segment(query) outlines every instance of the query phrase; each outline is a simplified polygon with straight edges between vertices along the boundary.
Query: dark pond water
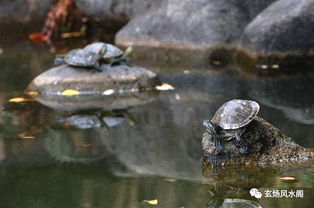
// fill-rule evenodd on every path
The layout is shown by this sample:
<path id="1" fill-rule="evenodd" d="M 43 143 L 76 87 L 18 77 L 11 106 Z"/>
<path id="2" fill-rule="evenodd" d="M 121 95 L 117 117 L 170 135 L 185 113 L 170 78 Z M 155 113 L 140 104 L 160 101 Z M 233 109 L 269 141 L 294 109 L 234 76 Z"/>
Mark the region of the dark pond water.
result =
<path id="1" fill-rule="evenodd" d="M 67 208 L 71 207 L 94 208 L 102 207 L 115 208 L 151 207 L 176 208 L 217 207 L 223 203 L 225 207 L 245 207 L 258 207 L 258 203 L 263 207 L 313 207 L 314 185 L 314 172 L 313 163 L 301 168 L 295 168 L 279 171 L 274 171 L 267 169 L 259 169 L 249 173 L 238 171 L 223 174 L 222 178 L 213 180 L 210 174 L 202 174 L 200 159 L 201 155 L 200 143 L 203 130 L 200 122 L 210 117 L 221 104 L 233 98 L 255 99 L 261 104 L 261 116 L 281 129 L 298 143 L 308 148 L 314 148 L 314 118 L 313 79 L 309 77 L 281 77 L 277 79 L 249 80 L 220 71 L 174 68 L 170 74 L 167 69 L 154 66 L 147 67 L 159 72 L 162 80 L 175 86 L 177 90 L 155 94 L 149 94 L 142 104 L 119 111 L 107 112 L 91 112 L 81 115 L 96 119 L 94 128 L 81 129 L 70 126 L 69 113 L 54 110 L 35 102 L 9 103 L 10 98 L 23 96 L 23 92 L 32 79 L 40 73 L 52 66 L 54 56 L 46 46 L 34 45 L 23 39 L 2 39 L 0 59 L 0 105 L 2 109 L 0 116 L 0 207 L 13 208 Z M 265 198 L 264 193 L 268 190 L 303 191 L 303 197 L 282 198 Z M 259 189 L 264 196 L 260 199 L 250 197 L 249 190 L 254 187 Z M 107 125 L 97 124 L 103 118 L 107 121 Z M 284 180 L 283 176 L 290 176 L 294 180 Z M 148 201 L 158 199 L 158 204 L 154 206 L 154 201 Z"/>

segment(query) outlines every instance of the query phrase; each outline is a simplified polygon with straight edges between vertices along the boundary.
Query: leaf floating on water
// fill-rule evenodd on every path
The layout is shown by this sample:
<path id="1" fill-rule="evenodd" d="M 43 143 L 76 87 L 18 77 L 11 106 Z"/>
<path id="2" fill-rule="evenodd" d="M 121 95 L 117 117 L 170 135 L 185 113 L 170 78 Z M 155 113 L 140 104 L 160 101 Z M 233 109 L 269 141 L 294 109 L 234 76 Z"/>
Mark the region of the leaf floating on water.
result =
<path id="1" fill-rule="evenodd" d="M 71 32 L 63 33 L 61 34 L 61 38 L 65 39 L 68 38 L 77 37 L 81 37 L 85 35 L 83 32 L 79 31 L 77 32 Z"/>
<path id="2" fill-rule="evenodd" d="M 29 98 L 20 97 L 17 97 L 9 99 L 9 102 L 17 103 L 24 102 L 28 102 L 33 101 L 33 100 Z"/>
<path id="3" fill-rule="evenodd" d="M 39 95 L 39 92 L 35 91 L 28 91 L 27 94 L 32 96 Z"/>
<path id="4" fill-rule="evenodd" d="M 143 202 L 144 202 L 151 205 L 157 205 L 158 204 L 158 200 L 156 199 L 152 199 L 154 200 L 143 200 Z"/>
<path id="5" fill-rule="evenodd" d="M 110 95 L 114 93 L 116 91 L 113 89 L 109 89 L 105 91 L 101 94 L 106 95 Z"/>
<path id="6" fill-rule="evenodd" d="M 61 93 L 62 96 L 73 96 L 78 95 L 81 93 L 79 91 L 71 89 L 67 90 L 66 90 Z"/>
<path id="7" fill-rule="evenodd" d="M 290 181 L 296 180 L 297 179 L 293 176 L 283 176 L 278 178 L 279 180 Z"/>
<path id="8" fill-rule="evenodd" d="M 175 88 L 169 84 L 165 83 L 162 83 L 162 85 L 154 87 L 158 90 L 163 91 L 170 90 L 174 90 Z"/>
<path id="9" fill-rule="evenodd" d="M 177 180 L 172 178 L 166 178 L 165 181 L 172 182 L 177 182 Z"/>
<path id="10" fill-rule="evenodd" d="M 279 69 L 279 65 L 278 64 L 274 64 L 270 67 L 272 67 L 272 69 Z"/>
<path id="11" fill-rule="evenodd" d="M 216 66 L 221 66 L 221 62 L 217 60 L 213 60 L 215 61 L 212 61 L 212 64 Z"/>
<path id="12" fill-rule="evenodd" d="M 35 137 L 30 135 L 27 135 L 26 133 L 22 133 L 18 135 L 19 138 L 24 139 L 35 139 Z"/>

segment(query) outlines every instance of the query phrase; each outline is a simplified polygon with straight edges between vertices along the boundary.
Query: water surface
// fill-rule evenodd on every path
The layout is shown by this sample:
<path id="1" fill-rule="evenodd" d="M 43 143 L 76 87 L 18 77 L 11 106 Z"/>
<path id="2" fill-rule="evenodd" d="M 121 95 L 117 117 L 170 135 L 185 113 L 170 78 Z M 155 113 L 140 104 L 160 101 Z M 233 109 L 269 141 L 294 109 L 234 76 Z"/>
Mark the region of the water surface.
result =
<path id="1" fill-rule="evenodd" d="M 236 173 L 240 179 L 238 186 L 230 186 L 230 182 L 235 176 L 224 178 L 217 185 L 217 180 L 213 183 L 211 176 L 202 173 L 200 160 L 201 154 L 200 142 L 203 131 L 201 124 L 204 119 L 211 118 L 220 105 L 233 98 L 252 99 L 257 100 L 261 105 L 260 116 L 271 122 L 301 145 L 310 148 L 314 148 L 314 101 L 312 97 L 313 81 L 310 77 L 283 77 L 276 79 L 247 79 L 221 71 L 177 68 L 170 73 L 165 69 L 151 65 L 150 69 L 160 72 L 162 81 L 169 83 L 176 87 L 175 91 L 159 93 L 150 98 L 149 102 L 117 112 L 105 112 L 106 117 L 119 117 L 119 122 L 111 126 L 86 129 L 80 129 L 60 122 L 68 113 L 52 109 L 35 102 L 15 103 L 7 103 L 11 97 L 24 96 L 23 92 L 32 79 L 40 73 L 52 66 L 54 56 L 45 45 L 33 45 L 25 39 L 9 43 L 2 41 L 0 60 L 0 105 L 2 109 L 0 116 L 0 207 L 28 207 L 32 208 L 105 207 L 111 208 L 142 207 L 184 208 L 209 207 L 213 202 L 220 204 L 225 199 L 244 199 L 257 202 L 263 207 L 312 207 L 314 188 L 314 170 L 312 164 L 302 167 L 266 174 L 268 170 L 258 170 L 252 176 L 242 172 Z M 260 188 L 263 194 L 265 190 L 304 190 L 304 198 L 268 198 L 256 199 L 248 194 L 251 187 Z M 281 176 L 291 176 L 296 179 L 290 181 L 281 180 Z M 146 200 L 158 199 L 158 205 L 151 205 Z M 127 116 L 133 117 L 131 122 Z"/>

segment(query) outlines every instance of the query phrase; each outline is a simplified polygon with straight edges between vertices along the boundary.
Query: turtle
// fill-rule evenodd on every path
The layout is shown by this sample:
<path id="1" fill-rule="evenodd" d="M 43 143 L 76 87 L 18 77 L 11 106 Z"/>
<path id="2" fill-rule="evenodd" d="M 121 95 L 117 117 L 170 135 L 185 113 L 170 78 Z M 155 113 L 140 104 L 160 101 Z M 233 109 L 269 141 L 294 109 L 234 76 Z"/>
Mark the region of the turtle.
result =
<path id="1" fill-rule="evenodd" d="M 66 54 L 62 56 L 57 56 L 55 60 L 55 64 L 59 65 L 60 64 L 65 63 L 71 66 L 85 68 L 94 68 L 100 71 L 100 61 L 102 57 L 105 50 L 105 49 L 102 48 L 97 51 L 95 50 L 74 49 L 70 51 Z"/>
<path id="2" fill-rule="evenodd" d="M 124 62 L 128 64 L 128 62 L 126 62 L 126 57 L 129 56 L 132 51 L 132 47 L 130 46 L 123 52 L 122 50 L 115 46 L 111 44 L 100 42 L 96 42 L 86 46 L 83 50 L 88 51 L 95 52 L 100 51 L 102 56 L 100 57 L 99 61 L 106 64 L 110 64 L 112 66 L 120 64 L 122 62 Z"/>
<path id="3" fill-rule="evenodd" d="M 65 55 L 61 56 L 57 56 L 55 60 L 55 64 L 59 64 L 66 63 L 71 66 L 77 67 L 90 68 L 94 68 L 100 71 L 100 63 L 110 64 L 112 66 L 119 64 L 123 61 L 128 64 L 125 59 L 132 51 L 132 46 L 128 47 L 125 52 L 124 52 L 115 46 L 114 45 L 101 42 L 95 42 L 86 46 L 82 49 L 76 49 L 72 50 Z"/>
<path id="4" fill-rule="evenodd" d="M 130 65 L 130 64 L 126 59 L 132 52 L 133 51 L 133 47 L 131 46 L 128 47 L 124 52 L 122 51 L 118 48 L 113 45 L 109 44 L 107 44 L 105 53 L 103 55 L 102 60 L 106 63 L 112 65 L 110 66 L 118 65 L 122 62 L 123 62 L 128 65 Z"/>
<path id="5" fill-rule="evenodd" d="M 248 124 L 255 118 L 259 111 L 260 107 L 258 103 L 251 100 L 247 100 L 235 99 L 227 102 L 222 105 L 215 113 L 211 121 L 209 120 L 204 120 L 203 125 L 207 131 L 212 137 L 214 145 L 214 150 L 219 153 L 222 149 L 220 142 L 227 139 L 231 139 L 236 138 L 236 143 L 240 146 L 239 150 L 241 154 L 245 154 L 248 152 L 248 148 L 247 144 L 241 137 L 245 130 Z"/>

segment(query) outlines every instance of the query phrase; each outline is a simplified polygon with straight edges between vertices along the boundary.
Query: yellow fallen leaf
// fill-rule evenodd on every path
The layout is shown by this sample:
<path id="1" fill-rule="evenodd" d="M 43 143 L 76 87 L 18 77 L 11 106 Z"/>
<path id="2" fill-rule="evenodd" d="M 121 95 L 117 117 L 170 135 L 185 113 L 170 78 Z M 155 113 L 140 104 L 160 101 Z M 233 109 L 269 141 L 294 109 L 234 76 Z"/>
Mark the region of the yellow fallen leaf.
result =
<path id="1" fill-rule="evenodd" d="M 165 181 L 172 182 L 176 182 L 178 180 L 171 178 L 166 178 Z"/>
<path id="2" fill-rule="evenodd" d="M 9 102 L 13 102 L 17 103 L 21 102 L 25 102 L 34 101 L 32 99 L 20 97 L 17 97 L 9 99 Z"/>
<path id="3" fill-rule="evenodd" d="M 69 90 L 65 90 L 60 94 L 63 96 L 71 96 L 78 95 L 81 93 L 79 91 L 71 89 L 67 89 Z"/>
<path id="4" fill-rule="evenodd" d="M 109 89 L 105 91 L 101 94 L 106 95 L 110 95 L 114 93 L 116 91 L 113 89 Z"/>
<path id="5" fill-rule="evenodd" d="M 158 204 L 158 200 L 156 199 L 152 199 L 154 200 L 144 200 L 143 202 L 147 203 L 151 205 L 157 205 Z"/>
<path id="6" fill-rule="evenodd" d="M 35 139 L 35 137 L 30 135 L 27 135 L 26 133 L 22 133 L 18 135 L 20 138 L 25 139 Z"/>
<path id="7" fill-rule="evenodd" d="M 279 65 L 277 64 L 273 64 L 272 67 L 272 69 L 279 69 Z"/>
<path id="8" fill-rule="evenodd" d="M 163 91 L 169 90 L 173 90 L 176 89 L 172 86 L 166 83 L 162 83 L 162 85 L 154 87 L 158 90 Z"/>
<path id="9" fill-rule="evenodd" d="M 281 176 L 283 177 L 279 177 L 279 180 L 291 181 L 297 179 L 295 177 L 291 176 Z"/>
<path id="10" fill-rule="evenodd" d="M 84 33 L 83 33 L 79 31 L 78 32 L 74 32 L 62 33 L 61 36 L 63 39 L 74 37 L 80 37 L 84 36 Z"/>
<path id="11" fill-rule="evenodd" d="M 220 66 L 221 64 L 221 62 L 217 60 L 213 60 L 215 61 L 212 61 L 212 64 L 216 66 Z"/>
<path id="12" fill-rule="evenodd" d="M 27 94 L 30 95 L 38 95 L 40 93 L 36 91 L 28 91 Z"/>

